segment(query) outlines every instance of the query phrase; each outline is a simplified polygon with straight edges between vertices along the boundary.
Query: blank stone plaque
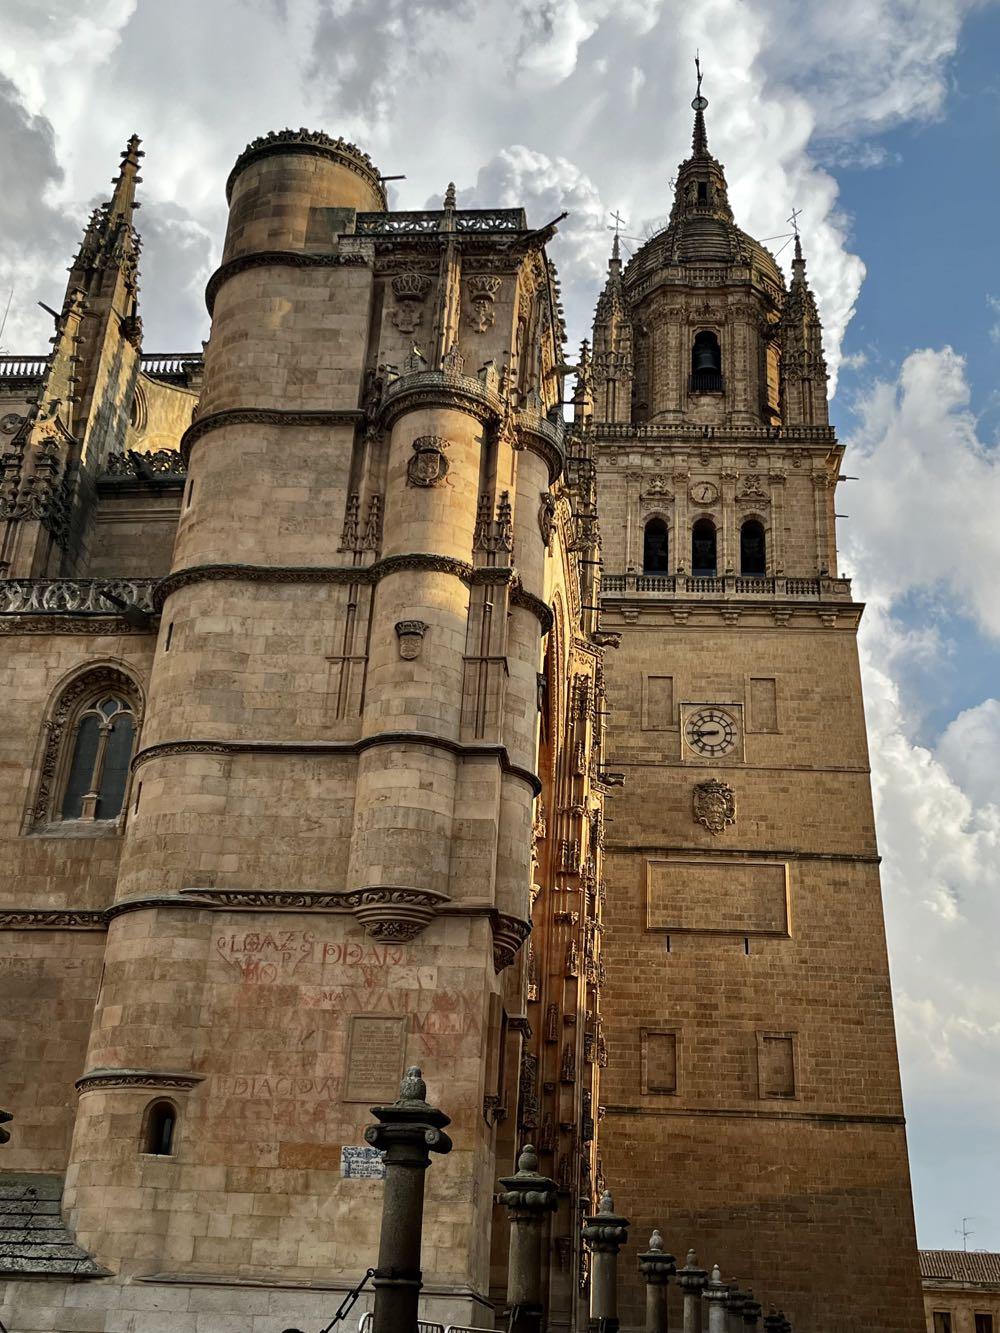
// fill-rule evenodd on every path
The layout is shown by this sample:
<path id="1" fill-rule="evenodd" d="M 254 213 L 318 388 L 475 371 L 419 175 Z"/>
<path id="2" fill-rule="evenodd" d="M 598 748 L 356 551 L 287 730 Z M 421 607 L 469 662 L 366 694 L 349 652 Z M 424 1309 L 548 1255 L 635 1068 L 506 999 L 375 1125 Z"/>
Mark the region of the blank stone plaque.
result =
<path id="1" fill-rule="evenodd" d="M 396 1016 L 356 1015 L 351 1018 L 344 1100 L 377 1103 L 392 1102 L 398 1097 L 405 1052 L 406 1018 Z"/>

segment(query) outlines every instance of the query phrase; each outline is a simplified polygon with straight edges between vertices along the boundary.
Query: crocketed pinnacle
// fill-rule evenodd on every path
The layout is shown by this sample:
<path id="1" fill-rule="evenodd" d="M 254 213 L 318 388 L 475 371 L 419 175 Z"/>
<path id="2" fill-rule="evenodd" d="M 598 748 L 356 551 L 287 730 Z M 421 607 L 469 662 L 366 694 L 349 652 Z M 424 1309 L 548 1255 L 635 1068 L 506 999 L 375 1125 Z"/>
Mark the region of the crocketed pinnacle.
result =
<path id="1" fill-rule="evenodd" d="M 107 216 L 109 220 L 121 218 L 127 222 L 131 222 L 134 210 L 140 206 L 135 201 L 136 186 L 143 180 L 138 173 L 140 161 L 144 154 L 140 146 L 142 141 L 134 134 L 129 138 L 122 156 L 119 172 L 113 183 L 113 194 L 107 210 Z"/>
<path id="2" fill-rule="evenodd" d="M 695 112 L 692 140 L 692 156 L 697 157 L 710 157 L 708 146 L 706 125 L 703 111 L 701 107 L 696 107 Z"/>

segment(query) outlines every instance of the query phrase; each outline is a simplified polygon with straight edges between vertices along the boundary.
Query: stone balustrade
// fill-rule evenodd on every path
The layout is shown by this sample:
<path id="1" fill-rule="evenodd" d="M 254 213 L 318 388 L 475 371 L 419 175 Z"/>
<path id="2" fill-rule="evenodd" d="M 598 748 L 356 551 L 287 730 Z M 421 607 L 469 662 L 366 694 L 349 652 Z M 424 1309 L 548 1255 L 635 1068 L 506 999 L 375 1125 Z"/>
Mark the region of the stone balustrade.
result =
<path id="1" fill-rule="evenodd" d="M 121 613 L 127 608 L 145 614 L 154 615 L 153 592 L 160 580 L 154 579 L 13 579 L 0 581 L 0 615 L 34 615 L 48 613 L 109 616 Z"/>

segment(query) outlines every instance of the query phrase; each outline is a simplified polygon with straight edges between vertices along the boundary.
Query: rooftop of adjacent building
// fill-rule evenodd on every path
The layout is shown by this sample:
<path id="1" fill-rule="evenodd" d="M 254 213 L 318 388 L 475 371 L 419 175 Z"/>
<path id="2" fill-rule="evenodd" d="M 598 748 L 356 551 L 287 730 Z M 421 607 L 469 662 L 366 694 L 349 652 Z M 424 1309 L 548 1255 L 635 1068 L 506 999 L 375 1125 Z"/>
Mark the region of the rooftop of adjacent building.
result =
<path id="1" fill-rule="evenodd" d="M 919 1255 L 921 1277 L 925 1285 L 940 1282 L 946 1282 L 955 1285 L 1000 1287 L 1000 1253 L 958 1250 L 920 1250 Z"/>

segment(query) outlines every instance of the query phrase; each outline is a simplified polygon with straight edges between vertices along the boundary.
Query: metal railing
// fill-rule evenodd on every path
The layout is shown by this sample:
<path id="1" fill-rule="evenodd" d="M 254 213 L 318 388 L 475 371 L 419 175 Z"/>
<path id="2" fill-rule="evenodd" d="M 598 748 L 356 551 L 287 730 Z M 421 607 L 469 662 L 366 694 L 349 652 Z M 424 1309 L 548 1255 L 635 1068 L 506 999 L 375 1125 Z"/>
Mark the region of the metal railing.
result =
<path id="1" fill-rule="evenodd" d="M 448 1333 L 443 1324 L 419 1320 L 417 1324 L 417 1333 Z M 373 1326 L 373 1312 L 365 1312 L 358 1321 L 358 1333 L 371 1333 Z M 448 1326 L 455 1333 L 459 1333 L 459 1326 Z"/>

